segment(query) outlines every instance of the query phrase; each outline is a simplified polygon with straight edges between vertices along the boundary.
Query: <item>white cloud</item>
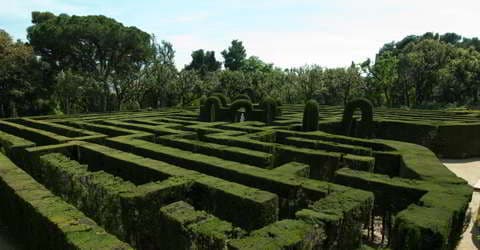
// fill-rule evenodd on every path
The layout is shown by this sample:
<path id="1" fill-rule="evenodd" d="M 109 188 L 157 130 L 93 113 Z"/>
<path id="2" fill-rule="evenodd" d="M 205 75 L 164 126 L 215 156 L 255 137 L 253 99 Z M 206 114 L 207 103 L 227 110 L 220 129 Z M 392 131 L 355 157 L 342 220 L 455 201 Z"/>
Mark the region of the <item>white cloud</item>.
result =
<path id="1" fill-rule="evenodd" d="M 469 37 L 480 36 L 478 32 L 477 13 L 480 9 L 480 0 L 365 0 L 361 1 L 349 0 L 324 1 L 312 0 L 268 0 L 262 1 L 246 0 L 214 1 L 208 2 L 219 8 L 201 7 L 192 9 L 180 7 L 181 13 L 169 12 L 168 6 L 158 12 L 152 2 L 135 4 L 135 10 L 131 10 L 126 2 L 113 3 L 90 1 L 80 1 L 38 0 L 0 0 L 1 6 L 9 6 L 0 9 L 0 18 L 17 19 L 25 23 L 25 29 L 30 21 L 30 11 L 35 10 L 47 10 L 56 13 L 66 12 L 72 14 L 105 14 L 121 21 L 126 25 L 135 25 L 149 32 L 154 32 L 159 40 L 169 40 L 177 51 L 176 61 L 179 67 L 189 63 L 191 51 L 202 48 L 216 51 L 217 59 L 221 60 L 220 52 L 227 47 L 232 39 L 243 40 L 248 54 L 258 56 L 263 60 L 282 67 L 300 66 L 308 63 L 332 67 L 349 65 L 352 60 L 358 62 L 373 56 L 384 43 L 399 40 L 410 34 L 422 34 L 429 31 L 441 33 L 454 32 Z M 255 23 L 247 28 L 248 18 L 243 18 L 239 13 L 255 13 Z M 302 5 L 305 13 L 293 8 Z M 217 18 L 216 13 L 223 13 L 223 18 Z"/>

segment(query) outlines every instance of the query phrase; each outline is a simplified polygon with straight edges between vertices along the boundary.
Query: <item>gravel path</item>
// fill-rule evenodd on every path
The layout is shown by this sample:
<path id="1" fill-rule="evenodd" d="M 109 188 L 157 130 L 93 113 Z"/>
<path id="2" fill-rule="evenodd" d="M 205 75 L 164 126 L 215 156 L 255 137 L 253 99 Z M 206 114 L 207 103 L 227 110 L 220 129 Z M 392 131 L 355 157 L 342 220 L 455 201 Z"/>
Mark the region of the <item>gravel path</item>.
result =
<path id="1" fill-rule="evenodd" d="M 442 160 L 445 166 L 448 168 L 458 176 L 464 179 L 472 186 L 476 185 L 480 180 L 480 158 L 471 158 L 473 159 L 456 160 L 446 159 Z M 480 191 L 475 191 L 473 194 L 469 209 L 471 213 L 470 221 L 468 227 L 464 233 L 462 238 L 458 245 L 457 250 L 474 250 L 480 248 L 480 242 L 476 239 L 480 234 L 477 228 L 474 227 L 474 224 L 478 209 L 480 205 Z"/>

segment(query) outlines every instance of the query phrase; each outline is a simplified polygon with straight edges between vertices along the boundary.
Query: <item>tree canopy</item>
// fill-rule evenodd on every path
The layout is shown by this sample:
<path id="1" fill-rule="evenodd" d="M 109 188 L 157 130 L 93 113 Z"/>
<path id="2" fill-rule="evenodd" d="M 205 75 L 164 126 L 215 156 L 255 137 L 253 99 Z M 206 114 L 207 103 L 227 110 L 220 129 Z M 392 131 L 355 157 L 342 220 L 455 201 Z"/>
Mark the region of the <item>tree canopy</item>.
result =
<path id="1" fill-rule="evenodd" d="M 244 47 L 242 42 L 238 40 L 233 40 L 230 47 L 222 52 L 222 56 L 224 57 L 224 65 L 226 69 L 233 70 L 233 71 L 241 69 L 243 65 L 247 55 L 246 53 L 246 49 Z"/>
<path id="2" fill-rule="evenodd" d="M 199 48 L 191 53 L 192 61 L 182 69 L 177 69 L 175 65 L 176 52 L 173 44 L 163 40 L 158 43 L 155 37 L 135 27 L 126 26 L 111 18 L 100 15 L 79 16 L 62 14 L 58 15 L 47 12 L 32 12 L 32 24 L 27 30 L 28 43 L 13 40 L 6 31 L 0 30 L 0 117 L 50 113 L 69 113 L 110 111 L 154 107 L 198 105 L 200 98 L 213 92 L 222 92 L 232 99 L 248 88 L 254 91 L 259 100 L 270 97 L 285 103 L 303 103 L 308 100 L 316 100 L 319 104 L 343 105 L 353 98 L 366 97 L 378 106 L 430 108 L 450 106 L 464 106 L 475 107 L 479 105 L 480 71 L 480 41 L 477 37 L 470 38 L 454 33 L 439 34 L 430 32 L 420 35 L 410 35 L 400 40 L 385 43 L 373 58 L 344 67 L 330 68 L 313 65 L 283 69 L 264 61 L 256 55 L 248 55 L 242 40 L 233 40 L 222 53 L 224 70 L 215 56 L 215 52 Z"/>

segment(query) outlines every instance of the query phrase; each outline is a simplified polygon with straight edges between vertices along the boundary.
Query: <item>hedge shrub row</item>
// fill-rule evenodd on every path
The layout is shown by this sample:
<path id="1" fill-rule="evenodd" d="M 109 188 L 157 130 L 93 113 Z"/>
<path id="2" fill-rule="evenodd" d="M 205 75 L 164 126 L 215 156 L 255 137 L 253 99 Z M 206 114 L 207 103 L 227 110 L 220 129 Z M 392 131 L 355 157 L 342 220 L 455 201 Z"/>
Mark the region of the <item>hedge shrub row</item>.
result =
<path id="1" fill-rule="evenodd" d="M 10 232 L 18 238 L 26 249 L 86 249 L 110 249 L 114 250 L 127 249 L 132 249 L 129 245 L 117 239 L 116 237 L 109 234 L 81 212 L 71 205 L 54 195 L 22 170 L 14 165 L 11 161 L 2 154 L 0 154 L 0 201 L 2 209 L 0 209 L 0 215 L 2 219 L 9 227 Z"/>

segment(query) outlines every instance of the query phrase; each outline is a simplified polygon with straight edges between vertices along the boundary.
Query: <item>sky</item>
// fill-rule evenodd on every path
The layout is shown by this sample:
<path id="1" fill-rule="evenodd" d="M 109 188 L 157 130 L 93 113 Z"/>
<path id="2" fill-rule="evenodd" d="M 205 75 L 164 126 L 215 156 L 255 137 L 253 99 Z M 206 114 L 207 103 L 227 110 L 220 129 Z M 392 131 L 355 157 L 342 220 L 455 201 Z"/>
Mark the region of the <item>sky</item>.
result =
<path id="1" fill-rule="evenodd" d="M 326 67 L 346 67 L 353 61 L 359 63 L 368 58 L 374 58 L 380 47 L 387 42 L 397 41 L 410 34 L 455 32 L 466 37 L 480 37 L 480 27 L 479 23 L 480 0 L 294 0 L 138 0 L 134 1 L 116 0 L 0 0 L 0 29 L 4 29 L 16 39 L 26 40 L 26 28 L 31 25 L 31 11 L 49 11 L 56 14 L 65 13 L 71 15 L 103 15 L 111 17 L 127 26 L 136 26 L 144 31 L 155 35 L 158 41 L 165 40 L 171 42 L 176 52 L 175 60 L 177 67 L 182 68 L 191 61 L 191 52 L 198 49 L 215 50 L 217 60 L 223 60 L 220 52 L 229 46 L 233 39 L 242 40 L 249 56 L 254 55 L 267 62 L 283 68 L 298 67 L 307 64 L 315 64 Z"/>

